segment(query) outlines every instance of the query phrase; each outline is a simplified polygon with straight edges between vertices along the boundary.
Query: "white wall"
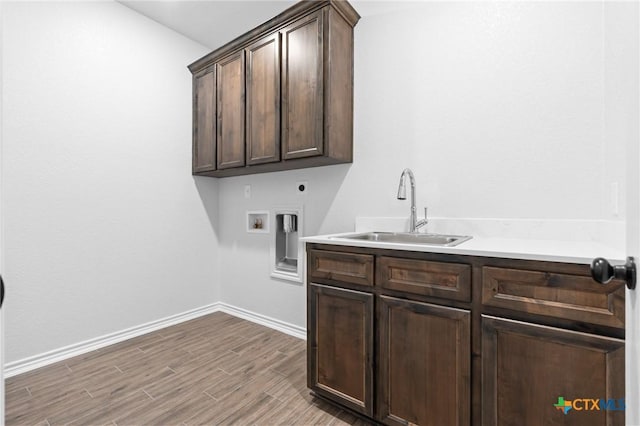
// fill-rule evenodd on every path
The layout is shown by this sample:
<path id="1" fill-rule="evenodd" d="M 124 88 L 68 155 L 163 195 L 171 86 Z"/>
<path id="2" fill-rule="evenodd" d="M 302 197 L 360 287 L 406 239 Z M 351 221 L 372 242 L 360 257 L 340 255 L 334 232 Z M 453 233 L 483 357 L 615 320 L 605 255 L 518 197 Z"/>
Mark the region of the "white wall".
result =
<path id="1" fill-rule="evenodd" d="M 356 216 L 408 216 L 408 203 L 395 200 L 398 179 L 403 168 L 412 167 L 417 179 L 419 212 L 428 205 L 432 216 L 455 218 L 516 218 L 590 220 L 622 220 L 624 216 L 624 172 L 608 172 L 607 153 L 625 153 L 624 141 L 605 139 L 604 99 L 605 68 L 603 4 L 594 2 L 427 2 L 419 4 L 402 4 L 402 10 L 364 16 L 355 29 L 355 89 L 354 164 L 220 180 L 220 215 L 221 297 L 224 302 L 302 326 L 305 322 L 305 288 L 269 278 L 268 237 L 243 233 L 244 210 L 269 208 L 282 204 L 305 204 L 306 235 L 351 231 Z M 620 215 L 611 214 L 609 188 L 612 180 L 621 183 Z M 295 193 L 294 183 L 299 180 L 309 180 L 310 193 L 302 198 Z M 244 200 L 243 185 L 252 185 L 252 199 Z"/>
<path id="2" fill-rule="evenodd" d="M 5 279 L 9 288 L 5 306 L 6 362 L 10 362 L 195 308 L 217 301 L 217 180 L 191 178 L 191 75 L 185 66 L 209 50 L 114 2 L 5 3 L 4 8 L 3 39 L 3 76 L 2 157 Z"/>

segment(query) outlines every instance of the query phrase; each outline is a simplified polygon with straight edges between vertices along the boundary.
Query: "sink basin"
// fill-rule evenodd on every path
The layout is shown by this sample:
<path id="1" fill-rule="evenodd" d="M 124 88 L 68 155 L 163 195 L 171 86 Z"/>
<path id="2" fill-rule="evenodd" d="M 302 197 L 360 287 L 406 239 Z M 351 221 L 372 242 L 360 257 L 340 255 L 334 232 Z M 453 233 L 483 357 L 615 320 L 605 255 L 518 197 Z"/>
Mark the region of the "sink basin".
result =
<path id="1" fill-rule="evenodd" d="M 450 247 L 458 245 L 472 238 L 471 236 L 446 235 L 438 234 L 403 233 L 381 232 L 370 232 L 366 233 L 357 233 L 331 237 L 337 239 L 344 239 L 364 241 L 371 241 L 402 244 L 408 244 L 429 245 Z"/>

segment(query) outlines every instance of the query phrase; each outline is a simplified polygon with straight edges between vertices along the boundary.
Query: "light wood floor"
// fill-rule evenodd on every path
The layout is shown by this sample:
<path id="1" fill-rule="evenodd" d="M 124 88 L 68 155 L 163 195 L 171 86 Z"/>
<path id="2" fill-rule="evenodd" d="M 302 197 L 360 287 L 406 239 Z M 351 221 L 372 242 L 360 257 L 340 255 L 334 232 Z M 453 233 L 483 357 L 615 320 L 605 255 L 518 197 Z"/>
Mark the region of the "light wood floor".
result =
<path id="1" fill-rule="evenodd" d="M 202 425 L 206 424 L 267 425 L 271 424 L 302 425 L 311 424 L 334 425 L 363 423 L 358 418 L 321 400 L 312 398 L 306 386 L 306 350 L 304 341 L 256 324 L 222 313 L 216 313 L 177 325 L 11 378 L 6 380 L 6 425 L 51 425 L 65 424 L 82 425 Z"/>

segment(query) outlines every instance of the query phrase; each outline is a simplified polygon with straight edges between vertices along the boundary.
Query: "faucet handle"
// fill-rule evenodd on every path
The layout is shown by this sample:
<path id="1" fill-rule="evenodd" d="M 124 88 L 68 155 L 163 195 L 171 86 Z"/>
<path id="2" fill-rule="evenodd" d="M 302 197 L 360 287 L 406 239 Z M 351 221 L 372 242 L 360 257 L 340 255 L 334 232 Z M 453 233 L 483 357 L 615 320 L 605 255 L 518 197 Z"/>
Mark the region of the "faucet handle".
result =
<path id="1" fill-rule="evenodd" d="M 427 225 L 428 221 L 427 216 L 427 208 L 425 207 L 424 209 L 425 215 L 424 219 L 419 220 L 418 221 L 416 217 L 416 222 L 414 230 L 411 232 L 418 232 L 418 229 L 422 228 L 422 227 Z"/>

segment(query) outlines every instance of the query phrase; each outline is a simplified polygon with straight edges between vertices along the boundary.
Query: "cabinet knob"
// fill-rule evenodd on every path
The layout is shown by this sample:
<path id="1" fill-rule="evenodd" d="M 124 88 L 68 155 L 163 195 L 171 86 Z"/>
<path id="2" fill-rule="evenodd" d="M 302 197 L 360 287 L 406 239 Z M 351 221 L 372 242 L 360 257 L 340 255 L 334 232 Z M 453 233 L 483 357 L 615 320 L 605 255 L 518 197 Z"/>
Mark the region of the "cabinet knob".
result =
<path id="1" fill-rule="evenodd" d="M 606 259 L 600 257 L 593 260 L 591 264 L 591 275 L 594 280 L 602 284 L 606 284 L 615 278 L 620 279 L 625 281 L 628 288 L 632 290 L 636 288 L 636 267 L 633 257 L 628 257 L 626 263 L 623 265 L 612 266 Z"/>

